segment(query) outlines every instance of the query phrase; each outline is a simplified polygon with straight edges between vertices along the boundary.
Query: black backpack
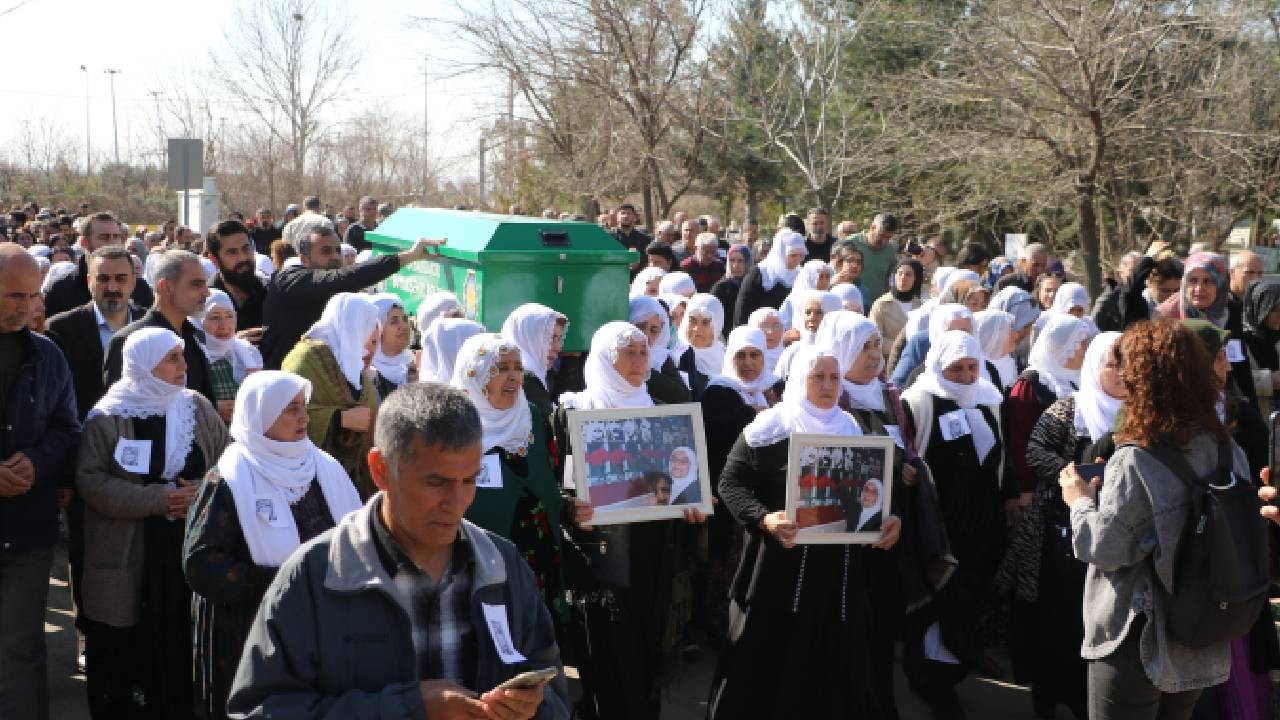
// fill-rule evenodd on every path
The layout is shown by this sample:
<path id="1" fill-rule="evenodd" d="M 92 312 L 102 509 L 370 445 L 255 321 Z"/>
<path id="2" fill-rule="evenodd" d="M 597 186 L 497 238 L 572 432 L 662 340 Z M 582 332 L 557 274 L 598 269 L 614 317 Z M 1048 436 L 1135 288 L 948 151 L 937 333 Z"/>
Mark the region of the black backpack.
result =
<path id="1" fill-rule="evenodd" d="M 1266 520 L 1260 516 L 1255 486 L 1246 478 L 1238 478 L 1233 471 L 1232 443 L 1219 444 L 1217 465 L 1205 478 L 1197 476 L 1179 449 L 1164 444 L 1145 448 L 1180 479 L 1188 489 L 1190 506 L 1189 515 L 1174 554 L 1174 587 L 1171 593 L 1157 583 L 1165 597 L 1167 631 L 1173 640 L 1188 647 L 1199 648 L 1228 641 L 1246 634 L 1256 622 L 1267 599 L 1269 582 Z"/>

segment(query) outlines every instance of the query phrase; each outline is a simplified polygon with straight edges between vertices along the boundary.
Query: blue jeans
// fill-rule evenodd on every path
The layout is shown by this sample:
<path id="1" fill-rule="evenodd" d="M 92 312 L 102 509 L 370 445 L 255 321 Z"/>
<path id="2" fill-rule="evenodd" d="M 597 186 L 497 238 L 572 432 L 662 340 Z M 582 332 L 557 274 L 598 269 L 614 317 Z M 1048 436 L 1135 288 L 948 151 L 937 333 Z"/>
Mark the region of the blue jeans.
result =
<path id="1" fill-rule="evenodd" d="M 53 551 L 49 548 L 42 550 L 0 553 L 0 718 L 30 718 L 34 720 L 48 720 L 49 712 L 44 621 Z"/>

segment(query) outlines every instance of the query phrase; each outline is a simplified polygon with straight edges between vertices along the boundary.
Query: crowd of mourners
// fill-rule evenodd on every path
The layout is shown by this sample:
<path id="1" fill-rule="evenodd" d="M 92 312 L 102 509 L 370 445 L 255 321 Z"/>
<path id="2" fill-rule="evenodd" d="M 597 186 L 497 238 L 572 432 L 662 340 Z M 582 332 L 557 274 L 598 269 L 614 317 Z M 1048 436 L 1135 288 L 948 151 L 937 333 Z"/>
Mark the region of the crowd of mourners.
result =
<path id="1" fill-rule="evenodd" d="M 971 718 L 955 689 L 970 674 L 1030 687 L 1030 716 L 1052 718 L 1060 705 L 1078 720 L 1269 719 L 1280 650 L 1265 587 L 1218 609 L 1248 608 L 1247 622 L 1229 633 L 1190 632 L 1183 616 L 1188 589 L 1219 587 L 1184 570 L 1208 508 L 1227 508 L 1231 488 L 1248 492 L 1247 520 L 1234 516 L 1233 556 L 1270 559 L 1269 417 L 1280 382 L 1280 281 L 1265 278 L 1259 255 L 1195 248 L 1183 259 L 1162 241 L 1122 256 L 1097 298 L 1042 243 L 1005 258 L 974 241 L 951 248 L 939 237 L 904 237 L 894 215 L 876 214 L 864 232 L 820 209 L 782 216 L 770 233 L 750 221 L 728 233 L 715 217 L 678 214 L 646 233 L 628 203 L 596 221 L 634 251 L 628 316 L 591 329 L 589 351 L 566 352 L 567 313 L 533 302 L 518 306 L 498 329 L 470 320 L 452 292 L 427 295 L 411 306 L 378 286 L 411 263 L 431 261 L 448 238 L 421 238 L 401 252 L 374 254 L 369 237 L 394 209 L 369 198 L 337 211 L 310 197 L 277 220 L 269 209 L 229 216 L 201 234 L 176 223 L 130 228 L 109 211 L 0 206 L 0 718 L 49 718 L 44 620 L 55 547 L 65 542 L 90 717 L 101 719 L 266 718 L 560 718 L 656 720 L 685 663 L 714 650 L 708 718 L 898 718 L 896 672 L 936 718 Z M 592 526 L 593 510 L 572 488 L 571 412 L 700 403 L 715 511 L 671 520 Z M 891 498 L 874 545 L 805 545 L 784 508 L 792 433 L 892 437 Z"/>

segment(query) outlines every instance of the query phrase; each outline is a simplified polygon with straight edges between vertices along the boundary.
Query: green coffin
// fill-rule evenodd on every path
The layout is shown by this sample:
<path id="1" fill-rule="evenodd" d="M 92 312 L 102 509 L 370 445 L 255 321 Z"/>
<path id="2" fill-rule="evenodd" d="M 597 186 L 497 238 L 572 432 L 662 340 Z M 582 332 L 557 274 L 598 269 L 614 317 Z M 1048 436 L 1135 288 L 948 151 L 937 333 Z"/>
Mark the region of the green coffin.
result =
<path id="1" fill-rule="evenodd" d="M 400 296 L 411 316 L 423 296 L 442 290 L 456 294 L 467 315 L 497 333 L 509 313 L 520 304 L 536 302 L 565 313 L 570 322 L 563 349 L 576 352 L 588 349 L 592 334 L 604 323 L 628 318 L 629 266 L 637 260 L 634 251 L 623 248 L 612 236 L 595 224 L 441 209 L 404 208 L 396 211 L 367 236 L 377 254 L 397 253 L 409 249 L 418 237 L 444 237 L 449 240 L 437 257 L 414 263 L 385 281 L 384 289 Z"/>

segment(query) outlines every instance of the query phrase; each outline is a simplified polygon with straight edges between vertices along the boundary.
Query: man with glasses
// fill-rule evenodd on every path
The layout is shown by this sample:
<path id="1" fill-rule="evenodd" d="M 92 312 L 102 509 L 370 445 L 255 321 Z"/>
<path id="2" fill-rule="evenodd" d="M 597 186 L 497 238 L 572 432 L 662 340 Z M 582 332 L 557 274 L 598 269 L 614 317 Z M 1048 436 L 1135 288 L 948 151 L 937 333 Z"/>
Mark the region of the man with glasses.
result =
<path id="1" fill-rule="evenodd" d="M 89 285 L 91 279 L 88 264 L 88 257 L 97 250 L 108 245 L 123 245 L 124 235 L 119 221 L 110 212 L 101 212 L 91 216 L 85 221 L 79 243 L 82 251 L 76 271 L 54 282 L 50 287 L 45 297 L 46 316 L 51 317 L 57 314 L 87 304 L 92 298 Z M 136 306 L 147 308 L 153 304 L 154 298 L 153 292 L 144 279 L 138 278 L 129 298 Z"/>

